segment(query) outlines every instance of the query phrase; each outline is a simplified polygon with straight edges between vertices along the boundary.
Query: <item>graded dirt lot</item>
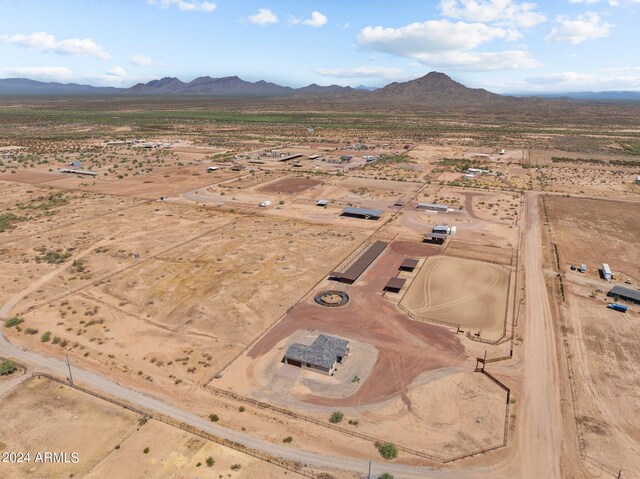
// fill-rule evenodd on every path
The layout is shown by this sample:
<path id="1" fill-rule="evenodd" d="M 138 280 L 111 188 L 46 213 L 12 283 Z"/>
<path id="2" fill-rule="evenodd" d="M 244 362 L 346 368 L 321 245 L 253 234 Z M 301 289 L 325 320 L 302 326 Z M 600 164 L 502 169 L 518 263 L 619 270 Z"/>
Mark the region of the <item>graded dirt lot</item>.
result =
<path id="1" fill-rule="evenodd" d="M 22 237 L 18 244 L 9 237 L 0 251 L 0 261 L 15 280 L 2 284 L 0 299 L 13 301 L 13 315 L 23 313 L 25 324 L 8 332 L 21 342 L 49 331 L 57 351 L 68 351 L 102 367 L 170 384 L 189 383 L 209 379 L 220 366 L 281 315 L 317 278 L 329 272 L 331 262 L 339 259 L 355 246 L 360 234 L 342 226 L 327 230 L 324 226 L 283 219 L 249 217 L 156 202 L 113 215 L 107 215 L 86 223 L 82 221 L 38 235 Z M 38 259 L 59 249 L 59 245 L 66 245 L 58 254 L 65 255 L 60 264 Z M 37 223 L 20 223 L 21 228 Z"/>
<path id="2" fill-rule="evenodd" d="M 295 194 L 315 187 L 323 183 L 322 181 L 303 178 L 284 178 L 264 185 L 258 188 L 257 191 L 268 193 L 278 193 Z"/>
<path id="3" fill-rule="evenodd" d="M 448 257 L 434 257 L 428 259 L 402 299 L 401 305 L 417 319 L 427 321 L 442 322 L 476 330 L 482 330 L 489 334 L 501 333 L 506 319 L 506 314 L 509 272 L 501 266 L 464 259 Z"/>
<path id="4" fill-rule="evenodd" d="M 0 463 L 0 476 L 9 479 L 52 477 L 69 477 L 70 473 L 78 477 L 83 477 L 138 427 L 139 415 L 46 379 L 35 378 L 27 380 L 0 400 L 0 451 L 30 452 L 32 462 L 19 464 Z M 35 456 L 38 451 L 68 452 L 69 457 L 72 452 L 77 452 L 80 460 L 75 464 L 35 463 Z"/>
<path id="5" fill-rule="evenodd" d="M 640 457 L 637 453 L 640 442 L 640 424 L 637 419 L 640 414 L 640 397 L 639 393 L 640 373 L 637 366 L 640 362 L 640 307 L 632 304 L 626 314 L 610 310 L 605 307 L 608 301 L 602 293 L 593 298 L 589 297 L 590 288 L 571 284 L 569 288 L 568 301 L 563 308 L 565 320 L 565 331 L 568 341 L 568 353 L 575 375 L 572 380 L 576 393 L 576 428 L 587 455 L 615 470 L 640 471 Z"/>
<path id="6" fill-rule="evenodd" d="M 640 222 L 638 222 L 638 202 L 609 201 L 583 198 L 570 198 L 552 195 L 546 195 L 544 200 L 554 242 L 558 245 L 558 251 L 561 266 L 566 269 L 571 265 L 587 264 L 589 277 L 599 278 L 597 269 L 607 262 L 620 281 L 630 277 L 640 282 Z"/>

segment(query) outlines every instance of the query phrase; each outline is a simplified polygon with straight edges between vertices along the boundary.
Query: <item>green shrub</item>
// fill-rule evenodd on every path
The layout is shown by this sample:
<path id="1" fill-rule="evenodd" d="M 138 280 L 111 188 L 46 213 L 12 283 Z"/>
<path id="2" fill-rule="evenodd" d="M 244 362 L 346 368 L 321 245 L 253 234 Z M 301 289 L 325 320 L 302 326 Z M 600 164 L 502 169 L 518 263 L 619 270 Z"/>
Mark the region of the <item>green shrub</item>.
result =
<path id="1" fill-rule="evenodd" d="M 149 447 L 145 447 L 143 451 L 144 454 L 148 454 L 150 450 L 150 448 Z"/>
<path id="2" fill-rule="evenodd" d="M 290 436 L 287 437 L 283 439 L 283 443 L 287 443 L 288 444 L 293 442 L 293 438 Z"/>
<path id="3" fill-rule="evenodd" d="M 3 376 L 11 374 L 16 371 L 17 367 L 16 363 L 10 360 L 5 360 L 1 362 L 0 363 L 0 376 Z"/>
<path id="4" fill-rule="evenodd" d="M 209 417 L 210 421 L 213 422 L 218 422 L 219 420 L 219 416 L 215 414 L 210 414 Z"/>
<path id="5" fill-rule="evenodd" d="M 48 331 L 44 333 L 43 333 L 41 337 L 41 342 L 49 342 L 51 339 L 52 332 Z"/>
<path id="6" fill-rule="evenodd" d="M 375 444 L 380 454 L 384 459 L 389 460 L 397 458 L 398 454 L 397 448 L 394 444 L 389 442 L 384 442 L 386 443 L 381 443 Z"/>
<path id="7" fill-rule="evenodd" d="M 26 334 L 33 335 L 37 334 L 39 331 L 38 329 L 34 328 L 26 328 L 25 331 Z"/>
<path id="8" fill-rule="evenodd" d="M 339 423 L 343 420 L 344 416 L 344 414 L 343 413 L 339 411 L 334 411 L 330 417 L 329 421 L 334 424 Z"/>
<path id="9" fill-rule="evenodd" d="M 241 469 L 241 465 L 239 464 L 234 464 L 231 466 L 231 470 L 236 471 Z"/>
<path id="10" fill-rule="evenodd" d="M 206 460 L 205 462 L 206 462 L 207 467 L 213 467 L 214 463 L 215 465 L 215 459 L 214 461 L 213 457 L 209 456 Z"/>
<path id="11" fill-rule="evenodd" d="M 23 323 L 25 321 L 24 320 L 18 317 L 14 317 L 5 321 L 5 327 L 8 328 L 14 327 L 19 325 Z"/>
<path id="12" fill-rule="evenodd" d="M 378 479 L 394 479 L 394 476 L 391 474 L 386 472 L 382 474 L 381 474 Z"/>

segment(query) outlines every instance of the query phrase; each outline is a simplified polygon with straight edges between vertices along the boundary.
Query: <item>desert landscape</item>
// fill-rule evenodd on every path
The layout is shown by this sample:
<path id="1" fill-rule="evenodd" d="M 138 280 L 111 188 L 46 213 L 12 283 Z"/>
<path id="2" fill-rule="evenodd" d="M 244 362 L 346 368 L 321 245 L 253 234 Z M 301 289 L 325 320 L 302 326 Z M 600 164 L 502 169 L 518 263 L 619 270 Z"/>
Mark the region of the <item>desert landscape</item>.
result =
<path id="1" fill-rule="evenodd" d="M 466 86 L 436 71 L 409 79 L 389 67 L 394 80 L 379 88 L 343 86 L 284 87 L 272 82 L 210 77 L 147 79 L 127 87 L 85 85 L 14 78 L 0 81 L 0 466 L 0 478 L 209 478 L 268 479 L 302 477 L 317 479 L 624 479 L 640 477 L 640 207 L 640 102 L 633 100 L 499 94 Z M 131 6 L 194 16 L 226 7 L 194 0 L 170 1 Z M 499 2 L 440 2 L 442 25 L 469 20 L 454 5 L 503 8 Z M 265 8 L 232 23 L 240 31 L 257 24 L 268 29 L 286 20 Z M 82 56 L 75 49 L 93 45 L 41 37 L 52 55 Z M 286 28 L 321 32 L 322 17 L 289 17 Z M 520 41 L 520 32 L 491 19 L 491 36 Z M 126 68 L 161 68 L 162 62 L 133 56 Z M 24 37 L 0 34 L 0 50 L 25 45 Z M 114 66 L 95 82 L 129 78 Z M 367 27 L 358 38 L 389 33 L 389 29 Z M 505 2 L 531 14 L 536 5 Z M 89 57 L 110 61 L 95 47 Z M 351 71 L 358 79 L 374 67 Z M 407 54 L 423 69 L 427 60 Z M 293 63 L 287 68 L 312 71 Z"/>

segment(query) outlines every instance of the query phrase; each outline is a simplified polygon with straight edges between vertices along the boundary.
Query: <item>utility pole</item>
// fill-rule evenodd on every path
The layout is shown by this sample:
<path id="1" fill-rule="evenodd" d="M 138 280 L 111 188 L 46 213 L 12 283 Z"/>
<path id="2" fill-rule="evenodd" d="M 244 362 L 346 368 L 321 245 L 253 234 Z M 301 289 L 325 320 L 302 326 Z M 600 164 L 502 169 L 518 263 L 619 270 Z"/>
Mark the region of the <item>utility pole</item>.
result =
<path id="1" fill-rule="evenodd" d="M 368 479 L 371 479 L 371 459 L 369 462 L 369 466 Z"/>
<path id="2" fill-rule="evenodd" d="M 68 354 L 66 356 L 66 360 L 68 368 L 69 374 L 69 380 L 72 386 L 73 384 L 73 379 Z"/>

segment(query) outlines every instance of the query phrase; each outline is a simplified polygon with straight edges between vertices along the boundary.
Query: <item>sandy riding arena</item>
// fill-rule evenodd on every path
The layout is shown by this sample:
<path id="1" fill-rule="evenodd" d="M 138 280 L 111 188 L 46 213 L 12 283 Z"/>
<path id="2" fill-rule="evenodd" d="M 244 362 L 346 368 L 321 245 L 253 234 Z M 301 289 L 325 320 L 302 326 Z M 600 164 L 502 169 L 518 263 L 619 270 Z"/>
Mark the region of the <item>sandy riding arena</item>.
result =
<path id="1" fill-rule="evenodd" d="M 493 331 L 501 331 L 505 320 L 509 274 L 507 270 L 497 265 L 457 258 L 445 257 L 430 257 L 410 287 L 400 304 L 418 319 L 429 321 L 444 322 L 469 328 Z"/>

